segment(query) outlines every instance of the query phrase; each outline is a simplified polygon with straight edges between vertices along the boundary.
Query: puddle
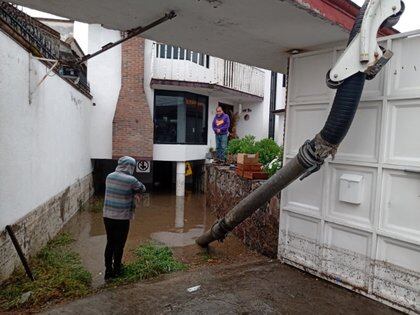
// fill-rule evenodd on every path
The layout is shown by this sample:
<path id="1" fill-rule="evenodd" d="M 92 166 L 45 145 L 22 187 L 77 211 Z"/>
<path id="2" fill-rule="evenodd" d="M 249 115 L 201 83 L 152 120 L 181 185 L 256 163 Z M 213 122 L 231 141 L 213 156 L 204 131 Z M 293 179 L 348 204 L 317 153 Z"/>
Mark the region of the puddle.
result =
<path id="1" fill-rule="evenodd" d="M 211 226 L 216 218 L 205 208 L 205 195 L 188 193 L 183 198 L 168 194 L 153 194 L 146 195 L 136 210 L 135 218 L 130 222 L 130 229 L 124 252 L 124 262 L 132 259 L 132 250 L 142 243 L 152 240 L 166 245 L 171 248 L 178 259 L 189 264 L 193 268 L 198 265 L 231 261 L 239 262 L 242 258 L 247 261 L 252 257 L 256 258 L 257 254 L 250 251 L 237 239 L 233 236 L 229 236 L 223 243 L 213 243 L 211 250 L 211 255 L 206 255 L 204 250 L 195 245 L 195 239 Z M 78 213 L 68 222 L 62 231 L 69 232 L 75 239 L 73 249 L 80 254 L 83 264 L 92 274 L 92 286 L 97 287 L 103 284 L 104 250 L 106 243 L 106 236 L 101 211 L 94 212 L 89 209 Z"/>

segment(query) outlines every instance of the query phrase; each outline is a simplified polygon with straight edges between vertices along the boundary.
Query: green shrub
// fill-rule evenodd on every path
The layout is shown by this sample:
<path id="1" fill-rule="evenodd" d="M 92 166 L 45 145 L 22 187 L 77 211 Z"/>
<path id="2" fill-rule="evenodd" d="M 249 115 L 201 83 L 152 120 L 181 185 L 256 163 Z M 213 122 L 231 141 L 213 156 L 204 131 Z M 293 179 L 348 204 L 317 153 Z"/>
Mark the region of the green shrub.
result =
<path id="1" fill-rule="evenodd" d="M 236 154 L 241 152 L 239 152 L 240 150 L 241 140 L 239 139 L 233 139 L 229 141 L 227 149 L 227 153 L 230 154 Z"/>
<path id="2" fill-rule="evenodd" d="M 264 165 L 266 165 L 271 162 L 274 158 L 278 157 L 282 160 L 283 149 L 280 145 L 279 147 L 274 140 L 270 138 L 266 138 L 259 141 L 255 141 L 255 137 L 251 135 L 248 135 L 243 138 L 239 139 L 233 139 L 228 143 L 227 152 L 229 154 L 236 154 L 241 153 L 252 154 L 259 153 L 259 162 Z"/>
<path id="3" fill-rule="evenodd" d="M 258 152 L 259 156 L 259 160 L 262 165 L 265 165 L 269 163 L 275 158 L 279 156 L 283 149 L 279 146 L 277 144 L 273 139 L 269 138 L 265 138 L 255 143 L 256 151 Z"/>

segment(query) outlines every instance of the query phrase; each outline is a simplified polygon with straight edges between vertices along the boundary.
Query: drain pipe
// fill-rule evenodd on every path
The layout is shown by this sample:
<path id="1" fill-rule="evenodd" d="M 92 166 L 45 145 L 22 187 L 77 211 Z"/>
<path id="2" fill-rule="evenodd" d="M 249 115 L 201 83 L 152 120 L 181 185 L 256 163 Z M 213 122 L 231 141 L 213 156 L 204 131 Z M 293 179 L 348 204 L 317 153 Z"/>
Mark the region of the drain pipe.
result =
<path id="1" fill-rule="evenodd" d="M 294 181 L 298 178 L 302 179 L 319 170 L 326 158 L 331 155 L 333 158 L 339 145 L 346 135 L 351 125 L 359 103 L 363 89 L 366 77 L 366 73 L 358 72 L 344 80 L 338 87 L 330 113 L 326 122 L 320 133 L 315 136 L 313 140 L 307 140 L 301 147 L 297 155 L 275 174 L 264 183 L 236 205 L 232 210 L 227 213 L 225 217 L 215 223 L 212 228 L 200 236 L 196 241 L 198 245 L 205 247 L 212 242 L 216 240 L 223 240 L 227 234 L 243 221 L 249 217 L 259 208 L 284 188 Z M 357 17 L 349 37 L 348 45 L 360 31 L 365 10 L 370 0 L 366 0 Z"/>

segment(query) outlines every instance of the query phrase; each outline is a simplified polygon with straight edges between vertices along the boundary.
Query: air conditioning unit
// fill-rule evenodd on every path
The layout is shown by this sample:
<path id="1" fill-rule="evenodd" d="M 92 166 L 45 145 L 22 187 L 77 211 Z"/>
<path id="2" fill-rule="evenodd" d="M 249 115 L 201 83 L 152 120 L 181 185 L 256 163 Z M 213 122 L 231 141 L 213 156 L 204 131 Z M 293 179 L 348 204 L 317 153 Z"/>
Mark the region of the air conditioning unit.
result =
<path id="1" fill-rule="evenodd" d="M 78 69 L 63 65 L 59 70 L 59 73 L 62 77 L 74 80 L 79 78 L 80 72 L 80 70 Z"/>

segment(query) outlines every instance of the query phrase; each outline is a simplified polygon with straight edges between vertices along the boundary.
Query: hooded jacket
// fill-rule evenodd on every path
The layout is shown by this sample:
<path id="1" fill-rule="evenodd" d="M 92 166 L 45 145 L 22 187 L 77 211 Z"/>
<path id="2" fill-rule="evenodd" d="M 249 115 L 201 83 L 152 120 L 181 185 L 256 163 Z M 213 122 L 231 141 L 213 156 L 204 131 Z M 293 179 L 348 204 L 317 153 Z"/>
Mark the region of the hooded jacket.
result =
<path id="1" fill-rule="evenodd" d="M 125 220 L 129 220 L 133 218 L 134 202 L 134 195 L 137 193 L 146 191 L 145 186 L 132 175 L 134 172 L 136 162 L 132 157 L 125 156 L 118 159 L 118 164 L 115 171 L 107 176 L 106 181 L 105 197 L 104 201 L 103 216 L 104 217 L 112 219 Z"/>

